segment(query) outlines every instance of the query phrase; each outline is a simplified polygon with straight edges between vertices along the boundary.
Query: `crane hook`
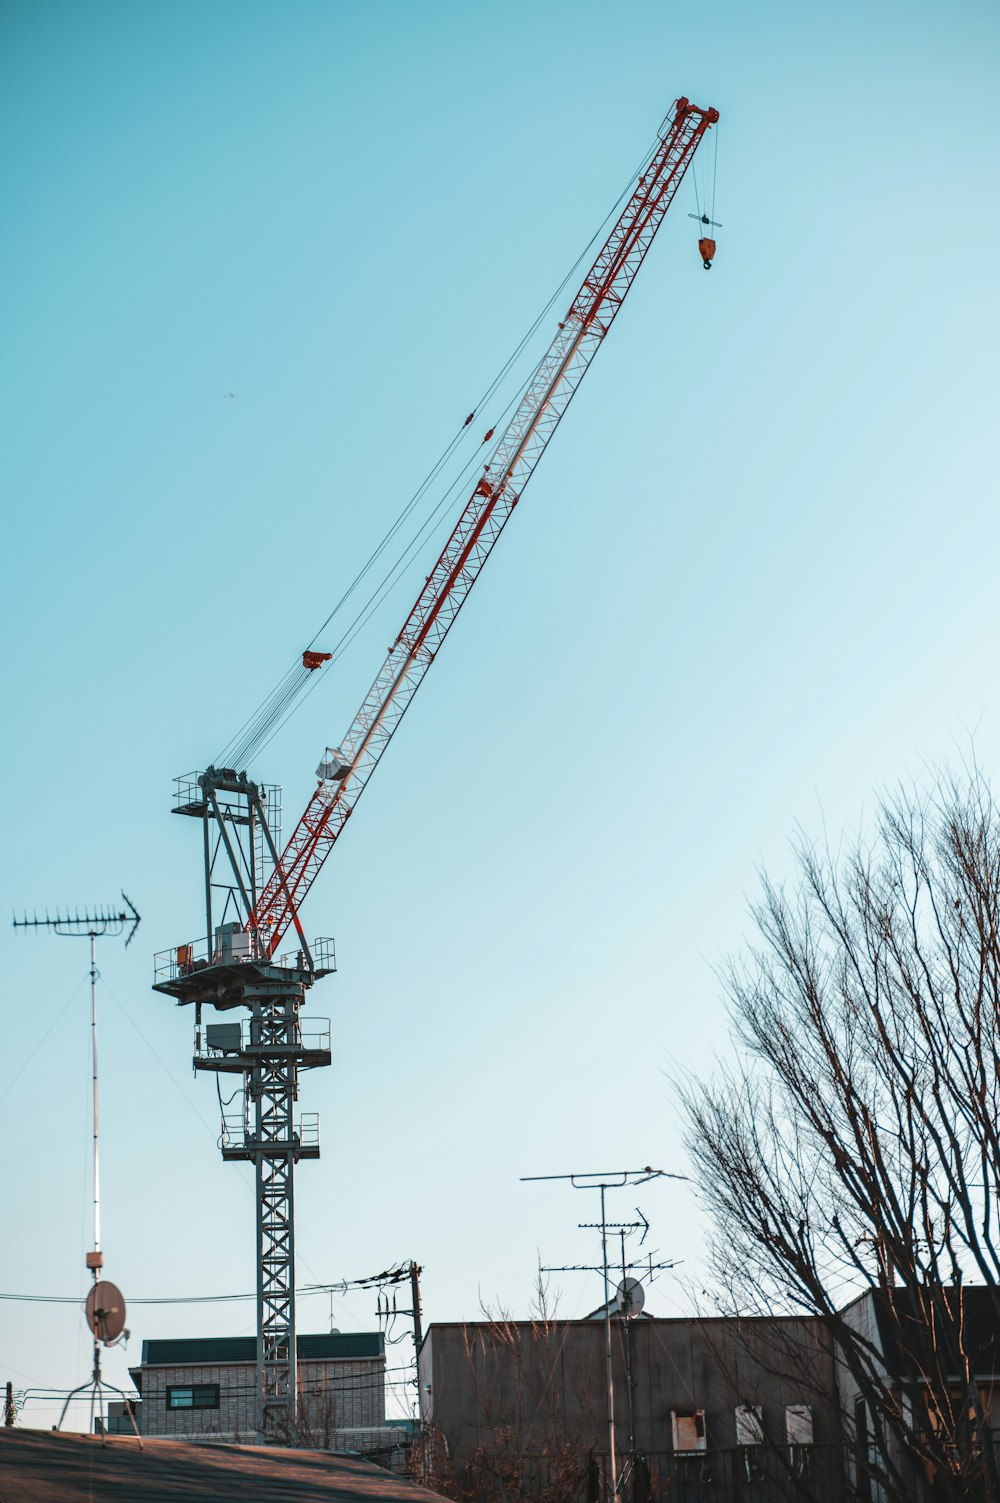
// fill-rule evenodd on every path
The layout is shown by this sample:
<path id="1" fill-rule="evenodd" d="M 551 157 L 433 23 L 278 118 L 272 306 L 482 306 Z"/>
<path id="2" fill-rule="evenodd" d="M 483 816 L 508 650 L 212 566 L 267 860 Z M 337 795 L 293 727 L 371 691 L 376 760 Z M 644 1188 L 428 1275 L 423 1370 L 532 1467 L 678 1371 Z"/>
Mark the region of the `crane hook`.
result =
<path id="1" fill-rule="evenodd" d="M 706 270 L 711 269 L 714 256 L 716 252 L 716 241 L 706 236 L 698 240 L 698 248 L 703 260 L 703 265 Z M 709 218 L 708 214 L 689 214 L 689 218 L 697 220 L 702 226 L 721 227 L 720 223 Z"/>

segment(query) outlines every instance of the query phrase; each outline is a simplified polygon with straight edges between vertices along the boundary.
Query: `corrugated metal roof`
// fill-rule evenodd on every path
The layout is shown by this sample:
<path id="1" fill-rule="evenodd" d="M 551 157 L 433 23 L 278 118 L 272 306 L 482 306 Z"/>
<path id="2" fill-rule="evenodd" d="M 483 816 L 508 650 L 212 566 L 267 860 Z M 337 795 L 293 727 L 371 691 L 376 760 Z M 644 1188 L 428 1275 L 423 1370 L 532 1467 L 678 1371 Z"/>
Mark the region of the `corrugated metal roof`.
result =
<path id="1" fill-rule="evenodd" d="M 144 1340 L 142 1346 L 142 1365 L 175 1367 L 256 1362 L 257 1346 L 255 1337 L 205 1338 Z M 298 1336 L 296 1344 L 299 1359 L 312 1361 L 376 1359 L 384 1355 L 384 1337 L 382 1332 L 370 1333 L 334 1333 Z"/>

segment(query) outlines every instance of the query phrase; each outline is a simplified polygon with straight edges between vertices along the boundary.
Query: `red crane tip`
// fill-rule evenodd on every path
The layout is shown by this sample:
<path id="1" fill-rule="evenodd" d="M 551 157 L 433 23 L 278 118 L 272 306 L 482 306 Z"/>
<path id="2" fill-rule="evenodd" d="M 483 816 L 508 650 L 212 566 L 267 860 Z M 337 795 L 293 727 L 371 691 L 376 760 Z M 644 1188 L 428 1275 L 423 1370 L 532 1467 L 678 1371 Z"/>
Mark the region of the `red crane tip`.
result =
<path id="1" fill-rule="evenodd" d="M 323 663 L 332 659 L 332 653 L 316 651 L 307 649 L 302 653 L 302 661 L 303 667 L 311 671 L 320 667 Z"/>

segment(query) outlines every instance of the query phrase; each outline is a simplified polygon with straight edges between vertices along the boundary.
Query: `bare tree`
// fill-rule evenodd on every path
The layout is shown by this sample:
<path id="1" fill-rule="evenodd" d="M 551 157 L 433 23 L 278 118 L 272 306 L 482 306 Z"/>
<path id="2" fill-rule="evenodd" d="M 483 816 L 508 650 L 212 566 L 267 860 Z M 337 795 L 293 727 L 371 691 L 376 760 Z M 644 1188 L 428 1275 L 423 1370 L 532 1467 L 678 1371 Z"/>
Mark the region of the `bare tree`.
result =
<path id="1" fill-rule="evenodd" d="M 845 1395 L 860 1399 L 855 1471 L 859 1495 L 911 1502 L 923 1493 L 942 1502 L 1000 1499 L 988 1416 L 1000 1325 L 1000 810 L 985 779 L 975 770 L 963 777 L 941 777 L 929 793 L 903 792 L 878 804 L 874 837 L 840 856 L 797 841 L 798 884 L 789 892 L 763 877 L 763 895 L 752 910 L 758 936 L 745 957 L 731 961 L 723 974 L 741 1055 L 712 1082 L 681 1085 L 691 1151 L 714 1227 L 713 1261 L 723 1305 L 733 1313 L 800 1312 L 821 1316 L 837 1346 Z"/>

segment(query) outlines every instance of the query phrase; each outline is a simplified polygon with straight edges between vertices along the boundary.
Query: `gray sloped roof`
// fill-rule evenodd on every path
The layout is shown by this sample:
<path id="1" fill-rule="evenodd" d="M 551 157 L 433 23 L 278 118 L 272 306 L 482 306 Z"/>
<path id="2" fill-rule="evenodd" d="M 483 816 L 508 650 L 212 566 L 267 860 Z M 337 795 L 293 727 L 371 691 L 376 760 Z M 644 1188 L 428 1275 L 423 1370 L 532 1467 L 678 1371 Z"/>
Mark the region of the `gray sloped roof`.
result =
<path id="1" fill-rule="evenodd" d="M 218 1503 L 222 1499 L 238 1499 L 242 1503 L 350 1503 L 445 1503 L 439 1496 L 360 1458 L 339 1456 L 320 1451 L 214 1445 L 144 1438 L 142 1451 L 133 1439 L 113 1437 L 104 1444 L 95 1436 L 0 1427 L 0 1497 L 23 1503 L 75 1503 L 87 1496 L 107 1502 L 127 1499 L 129 1503 Z"/>

